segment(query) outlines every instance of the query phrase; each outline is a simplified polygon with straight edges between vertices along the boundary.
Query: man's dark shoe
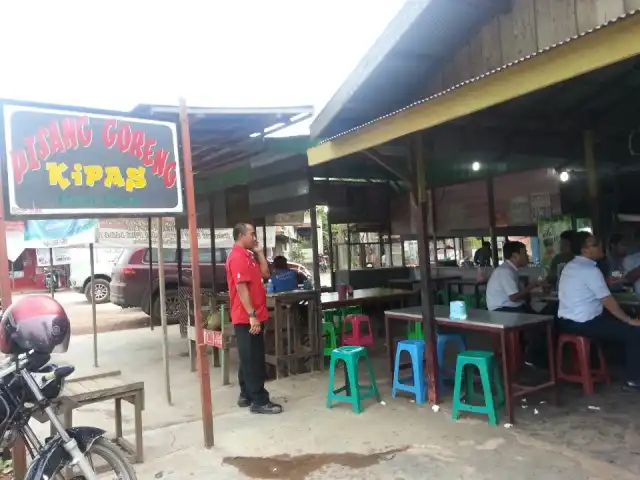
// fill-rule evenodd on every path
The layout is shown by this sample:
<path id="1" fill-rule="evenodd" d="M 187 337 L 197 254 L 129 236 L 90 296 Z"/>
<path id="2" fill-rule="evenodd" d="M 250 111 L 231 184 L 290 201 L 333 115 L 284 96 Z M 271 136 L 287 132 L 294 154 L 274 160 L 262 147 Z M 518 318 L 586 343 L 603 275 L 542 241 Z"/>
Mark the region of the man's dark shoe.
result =
<path id="1" fill-rule="evenodd" d="M 265 414 L 269 415 L 282 413 L 283 409 L 282 406 L 271 402 L 264 405 L 260 405 L 252 404 L 250 408 L 250 412 L 256 414 Z"/>
<path id="2" fill-rule="evenodd" d="M 250 400 L 242 396 L 241 395 L 238 399 L 237 403 L 238 407 L 243 408 L 247 408 L 251 406 L 251 404 Z"/>
<path id="3" fill-rule="evenodd" d="M 630 392 L 640 393 L 640 381 L 630 380 L 624 382 L 622 389 L 625 391 Z"/>

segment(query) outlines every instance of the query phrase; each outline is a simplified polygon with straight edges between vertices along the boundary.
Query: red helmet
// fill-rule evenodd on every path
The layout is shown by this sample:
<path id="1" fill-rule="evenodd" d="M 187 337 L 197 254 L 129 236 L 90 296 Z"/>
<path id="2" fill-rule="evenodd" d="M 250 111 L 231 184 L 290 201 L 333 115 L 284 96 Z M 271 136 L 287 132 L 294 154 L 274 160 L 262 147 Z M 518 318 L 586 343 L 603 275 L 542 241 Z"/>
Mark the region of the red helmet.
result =
<path id="1" fill-rule="evenodd" d="M 32 350 L 38 353 L 63 353 L 67 351 L 71 335 L 70 322 L 64 309 L 55 299 L 45 295 L 32 295 L 23 298 L 11 305 L 4 313 L 0 322 L 0 352 L 9 355 L 14 355 L 28 352 Z"/>

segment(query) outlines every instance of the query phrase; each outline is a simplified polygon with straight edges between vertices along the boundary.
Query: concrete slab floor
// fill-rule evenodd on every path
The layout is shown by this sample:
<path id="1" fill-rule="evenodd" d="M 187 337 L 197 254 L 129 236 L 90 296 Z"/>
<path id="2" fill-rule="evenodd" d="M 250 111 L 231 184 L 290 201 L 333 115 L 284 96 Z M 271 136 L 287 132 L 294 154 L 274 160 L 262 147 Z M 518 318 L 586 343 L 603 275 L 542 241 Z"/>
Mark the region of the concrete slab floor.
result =
<path id="1" fill-rule="evenodd" d="M 212 370 L 212 388 L 214 401 L 216 446 L 209 451 L 202 448 L 201 412 L 197 376 L 189 371 L 185 340 L 179 338 L 177 327 L 170 327 L 170 346 L 173 404 L 167 405 L 164 390 L 160 329 L 112 332 L 99 335 L 100 369 L 92 367 L 92 336 L 74 336 L 69 352 L 53 361 L 75 364 L 79 375 L 120 368 L 124 378 L 145 382 L 146 408 L 144 413 L 145 463 L 136 467 L 140 478 L 191 479 L 220 478 L 224 479 L 273 478 L 296 480 L 326 478 L 409 479 L 420 478 L 458 478 L 571 479 L 638 478 L 629 470 L 570 449 L 549 439 L 553 435 L 530 437 L 517 424 L 514 428 L 490 427 L 481 418 L 452 421 L 446 405 L 437 413 L 428 406 L 418 406 L 405 398 L 392 399 L 383 359 L 376 359 L 379 383 L 385 405 L 368 402 L 364 413 L 358 416 L 341 404 L 328 411 L 325 406 L 326 374 L 318 373 L 282 379 L 267 385 L 273 396 L 285 405 L 285 414 L 271 417 L 255 416 L 236 407 L 237 391 L 235 387 L 220 387 L 219 369 Z M 106 402 L 81 409 L 74 414 L 74 424 L 98 426 L 113 432 L 113 402 Z M 132 434 L 133 412 L 124 407 L 125 434 Z M 47 429 L 45 425 L 37 425 L 37 433 L 45 437 Z"/>

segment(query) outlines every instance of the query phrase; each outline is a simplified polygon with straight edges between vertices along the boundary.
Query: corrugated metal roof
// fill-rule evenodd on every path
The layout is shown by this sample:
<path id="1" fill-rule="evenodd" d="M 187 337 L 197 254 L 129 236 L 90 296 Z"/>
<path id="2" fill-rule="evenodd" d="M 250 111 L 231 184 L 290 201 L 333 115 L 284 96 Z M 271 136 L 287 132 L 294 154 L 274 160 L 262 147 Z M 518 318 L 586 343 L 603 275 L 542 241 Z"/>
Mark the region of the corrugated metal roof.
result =
<path id="1" fill-rule="evenodd" d="M 455 85 L 443 91 L 412 103 L 392 112 L 378 117 L 370 121 L 319 142 L 319 144 L 325 143 L 355 132 L 384 119 L 397 115 L 407 110 L 453 92 L 453 91 L 491 75 L 495 74 L 553 49 L 582 37 L 586 36 L 621 20 L 640 14 L 640 8 L 631 12 L 627 13 L 580 34 L 570 37 L 562 41 L 549 46 L 536 52 L 504 65 L 482 75 L 473 78 Z"/>
<path id="2" fill-rule="evenodd" d="M 367 119 L 396 109 L 421 96 L 424 91 L 424 86 L 430 75 L 436 73 L 447 58 L 452 54 L 487 21 L 498 12 L 505 10 L 506 1 L 448 0 L 408 0 L 379 38 L 311 125 L 311 134 L 313 138 L 326 134 L 331 135 L 341 128 L 354 126 Z"/>

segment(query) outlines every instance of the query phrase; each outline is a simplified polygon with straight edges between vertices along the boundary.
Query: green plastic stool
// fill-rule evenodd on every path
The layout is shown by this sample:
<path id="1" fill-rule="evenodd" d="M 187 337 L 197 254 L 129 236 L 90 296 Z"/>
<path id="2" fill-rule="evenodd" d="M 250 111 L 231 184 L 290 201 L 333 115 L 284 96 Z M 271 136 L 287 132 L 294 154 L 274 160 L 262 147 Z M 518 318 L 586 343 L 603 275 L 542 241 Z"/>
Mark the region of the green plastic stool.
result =
<path id="1" fill-rule="evenodd" d="M 336 335 L 335 326 L 332 322 L 328 322 L 324 321 L 322 325 L 323 329 L 324 347 L 324 356 L 331 356 L 333 350 L 337 349 L 337 339 Z"/>
<path id="2" fill-rule="evenodd" d="M 364 347 L 352 346 L 344 346 L 333 350 L 331 354 L 329 373 L 329 377 L 327 399 L 327 408 L 332 408 L 332 401 L 350 403 L 354 412 L 358 414 L 362 412 L 362 400 L 375 397 L 378 402 L 380 401 L 380 395 L 376 383 L 371 363 L 367 351 Z M 341 359 L 345 365 L 345 374 L 346 380 L 345 385 L 335 390 L 335 373 L 336 365 Z M 369 380 L 369 384 L 361 385 L 358 382 L 358 362 L 362 357 L 365 361 L 368 372 Z"/>
<path id="3" fill-rule="evenodd" d="M 452 419 L 457 420 L 461 411 L 484 414 L 488 416 L 489 424 L 497 426 L 497 408 L 504 403 L 504 398 L 499 367 L 492 352 L 470 350 L 459 354 L 457 358 L 455 376 L 455 382 L 453 396 Z M 483 393 L 478 395 L 474 390 L 474 384 L 473 365 L 479 370 Z M 463 372 L 465 377 L 465 403 L 461 398 Z M 469 401 L 479 399 L 484 397 L 484 405 L 471 405 Z M 491 386 L 492 380 L 495 386 L 496 398 L 494 399 Z"/>
<path id="4" fill-rule="evenodd" d="M 410 322 L 408 325 L 407 339 L 412 340 L 424 340 L 424 336 L 423 327 L 421 322 Z"/>
<path id="5" fill-rule="evenodd" d="M 447 291 L 445 290 L 438 290 L 436 293 L 436 303 L 440 305 L 449 305 L 449 296 Z"/>

